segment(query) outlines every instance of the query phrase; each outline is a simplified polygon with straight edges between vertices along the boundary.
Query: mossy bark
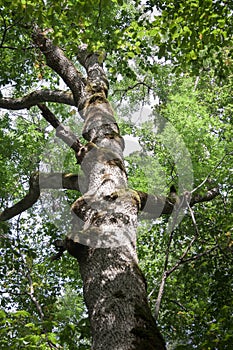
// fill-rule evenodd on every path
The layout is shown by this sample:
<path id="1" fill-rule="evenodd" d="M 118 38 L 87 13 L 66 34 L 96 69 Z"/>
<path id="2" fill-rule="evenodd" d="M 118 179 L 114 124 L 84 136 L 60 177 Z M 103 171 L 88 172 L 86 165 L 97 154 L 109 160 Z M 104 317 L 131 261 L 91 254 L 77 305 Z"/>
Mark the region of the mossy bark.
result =
<path id="1" fill-rule="evenodd" d="M 123 156 L 124 142 L 107 98 L 107 88 L 106 77 L 96 55 L 89 55 L 83 50 L 80 60 L 87 70 L 89 83 L 86 87 L 86 99 L 83 97 L 81 114 L 84 120 L 83 136 L 88 142 L 80 158 L 81 165 L 86 177 L 86 192 L 71 206 L 74 214 L 73 223 L 73 229 L 67 237 L 67 246 L 70 253 L 76 257 L 79 263 L 84 289 L 84 296 L 89 315 L 93 340 L 92 350 L 103 350 L 107 349 L 116 350 L 131 350 L 165 349 L 165 344 L 158 330 L 148 305 L 145 279 L 139 268 L 136 251 L 137 215 L 141 205 L 138 193 L 128 189 Z"/>

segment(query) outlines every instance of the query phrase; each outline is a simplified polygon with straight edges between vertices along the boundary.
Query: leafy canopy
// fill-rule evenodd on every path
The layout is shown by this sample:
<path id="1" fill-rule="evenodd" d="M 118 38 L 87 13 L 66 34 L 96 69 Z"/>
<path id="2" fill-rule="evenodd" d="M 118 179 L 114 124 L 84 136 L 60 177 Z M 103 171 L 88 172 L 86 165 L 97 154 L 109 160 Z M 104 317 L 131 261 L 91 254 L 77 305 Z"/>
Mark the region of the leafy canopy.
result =
<path id="1" fill-rule="evenodd" d="M 134 76 L 133 70 L 129 68 L 129 61 L 136 57 L 140 59 L 140 64 L 150 70 L 155 71 L 157 66 L 157 59 L 169 60 L 173 62 L 177 71 L 191 70 L 195 74 L 203 70 L 214 68 L 217 75 L 221 78 L 227 77 L 232 65 L 232 29 L 231 22 L 233 6 L 230 2 L 205 0 L 201 2 L 193 0 L 175 2 L 169 1 L 122 1 L 118 0 L 84 1 L 69 0 L 60 2 L 53 0 L 44 1 L 24 0 L 9 1 L 2 0 L 1 7 L 0 27 L 2 33 L 0 47 L 1 60 L 9 69 L 2 69 L 0 84 L 3 85 L 14 82 L 19 90 L 25 87 L 32 87 L 35 82 L 43 78 L 51 84 L 53 75 L 46 67 L 41 55 L 31 42 L 31 30 L 35 24 L 41 26 L 66 52 L 67 56 L 75 59 L 78 43 L 83 42 L 89 44 L 90 49 L 108 53 L 106 64 L 113 80 L 119 72 L 124 75 Z"/>

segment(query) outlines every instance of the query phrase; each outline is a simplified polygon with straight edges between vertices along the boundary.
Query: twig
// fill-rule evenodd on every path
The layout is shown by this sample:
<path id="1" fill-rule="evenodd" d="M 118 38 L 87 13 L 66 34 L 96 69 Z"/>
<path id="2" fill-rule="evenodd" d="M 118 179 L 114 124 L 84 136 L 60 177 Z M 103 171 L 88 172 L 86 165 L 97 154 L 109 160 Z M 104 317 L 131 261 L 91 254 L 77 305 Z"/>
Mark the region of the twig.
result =
<path id="1" fill-rule="evenodd" d="M 190 192 L 193 193 L 200 189 L 208 180 L 210 176 L 221 164 L 225 158 L 226 156 L 231 155 L 233 154 L 232 152 L 230 153 L 226 153 L 216 165 L 209 173 L 205 179 L 195 188 Z"/>
<path id="2" fill-rule="evenodd" d="M 8 30 L 4 16 L 3 17 L 1 13 L 1 16 L 3 20 L 4 28 L 2 37 L 0 45 L 1 48 L 3 44 L 4 43 L 7 31 Z"/>
<path id="3" fill-rule="evenodd" d="M 6 294 L 6 293 L 10 295 L 20 296 L 24 295 L 28 295 L 28 293 L 27 292 L 21 293 L 11 291 L 7 290 L 0 290 L 0 294 Z"/>
<path id="4" fill-rule="evenodd" d="M 209 249 L 202 253 L 198 254 L 195 255 L 189 258 L 185 259 L 183 259 L 180 265 L 183 264 L 188 263 L 188 262 L 197 260 L 204 256 L 209 254 L 218 248 L 219 248 L 218 245 L 215 245 L 215 246 L 210 249 Z"/>
<path id="5" fill-rule="evenodd" d="M 117 89 L 113 91 L 113 95 L 117 92 L 123 92 L 122 98 L 123 97 L 124 97 L 126 93 L 130 90 L 132 90 L 136 88 L 137 86 L 142 85 L 146 87 L 147 87 L 148 91 L 153 89 L 152 88 L 152 87 L 147 84 L 148 83 L 142 82 L 139 82 L 135 83 L 135 84 L 124 89 Z"/>
<path id="6" fill-rule="evenodd" d="M 102 0 L 99 0 L 99 11 L 96 23 L 96 27 L 99 27 L 99 21 L 102 15 Z"/>
<path id="7" fill-rule="evenodd" d="M 34 304 L 40 316 L 41 321 L 43 321 L 45 315 L 44 314 L 41 306 L 39 302 L 35 296 L 35 293 L 33 285 L 33 280 L 32 280 L 30 271 L 27 267 L 28 272 L 27 270 L 26 276 L 28 280 L 29 284 L 29 289 L 30 291 L 26 294 L 28 294 L 31 300 Z"/>
<path id="8" fill-rule="evenodd" d="M 195 91 L 197 87 L 200 77 L 201 76 L 197 76 L 195 82 L 193 91 L 194 90 Z"/>
<path id="9" fill-rule="evenodd" d="M 29 285 L 29 292 L 26 293 L 34 304 L 39 314 L 41 320 L 42 322 L 44 318 L 44 314 L 41 306 L 35 295 L 35 293 L 33 285 L 33 281 L 31 276 L 31 272 L 28 266 L 24 256 L 20 249 L 20 247 L 18 247 L 18 251 L 21 258 L 23 267 L 26 271 L 25 270 L 25 275 L 28 281 Z M 20 215 L 17 220 L 16 230 L 18 243 L 19 241 L 20 243 Z"/>
<path id="10" fill-rule="evenodd" d="M 19 49 L 18 47 L 8 46 L 0 45 L 0 49 L 4 49 L 15 50 L 19 50 Z M 31 46 L 27 47 L 20 47 L 21 50 L 25 51 L 31 49 L 35 48 L 33 47 L 35 46 Z"/>
<path id="11" fill-rule="evenodd" d="M 170 299 L 169 301 L 174 303 L 179 306 L 179 307 L 185 311 L 187 311 L 187 308 L 182 305 L 181 303 L 176 300 Z"/>
<path id="12" fill-rule="evenodd" d="M 159 290 L 158 295 L 155 306 L 155 319 L 159 318 L 158 317 L 159 312 L 164 291 L 167 278 L 182 264 L 183 264 L 184 258 L 187 255 L 193 244 L 199 235 L 199 232 L 195 218 L 194 213 L 189 204 L 187 200 L 187 205 L 189 209 L 191 215 L 192 221 L 194 225 L 196 233 L 188 245 L 183 253 L 177 261 L 173 266 L 173 267 L 168 270 L 167 268 L 168 266 L 169 256 L 171 243 L 173 238 L 173 230 L 171 231 L 167 248 L 166 253 L 165 259 L 164 270 Z"/>
<path id="13" fill-rule="evenodd" d="M 3 46 L 4 40 L 5 42 L 6 35 L 8 30 L 12 28 L 20 22 L 23 18 L 20 18 L 12 24 L 7 26 L 6 21 L 4 17 L 1 12 L 2 21 L 3 19 L 4 28 L 2 37 L 0 45 L 0 48 L 15 49 L 19 49 L 14 47 L 8 46 Z M 20 48 L 24 50 L 28 48 Z M 33 47 L 28 47 L 31 48 Z"/>

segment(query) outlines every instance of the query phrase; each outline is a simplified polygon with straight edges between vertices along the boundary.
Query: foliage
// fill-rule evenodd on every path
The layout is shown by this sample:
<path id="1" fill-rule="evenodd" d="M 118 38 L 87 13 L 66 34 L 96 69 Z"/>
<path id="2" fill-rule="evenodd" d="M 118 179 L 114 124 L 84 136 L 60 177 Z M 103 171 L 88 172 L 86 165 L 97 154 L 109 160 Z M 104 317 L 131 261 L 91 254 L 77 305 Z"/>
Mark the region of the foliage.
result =
<path id="1" fill-rule="evenodd" d="M 66 52 L 68 56 L 75 59 L 78 44 L 82 42 L 89 44 L 90 49 L 108 53 L 106 63 L 111 79 L 115 81 L 118 73 L 135 78 L 134 70 L 130 64 L 134 58 L 139 58 L 139 64 L 148 71 L 156 72 L 158 59 L 171 60 L 179 73 L 186 70 L 196 73 L 214 68 L 217 76 L 226 79 L 232 67 L 232 38 L 231 27 L 232 5 L 221 1 L 213 1 L 205 0 L 201 4 L 196 0 L 182 1 L 178 2 L 148 0 L 142 4 L 137 0 L 127 1 L 113 0 L 89 1 L 73 0 L 65 1 L 61 4 L 53 0 L 46 1 L 18 0 L 13 2 L 4 0 L 1 6 L 1 19 L 0 23 L 2 35 L 0 47 L 1 60 L 10 68 L 1 72 L 1 85 L 14 82 L 17 90 L 23 90 L 28 87 L 32 88 L 38 81 L 53 86 L 58 82 L 56 75 L 47 68 L 43 58 L 31 41 L 31 31 L 35 23 L 43 23 L 43 28 Z M 13 63 L 17 62 L 17 66 Z"/>
<path id="2" fill-rule="evenodd" d="M 232 286 L 232 232 L 233 221 L 231 216 L 232 206 L 232 137 L 228 132 L 232 127 L 232 120 L 229 115 L 230 103 L 229 99 L 231 87 L 228 83 L 220 87 L 211 78 L 203 77 L 195 89 L 195 80 L 187 76 L 170 81 L 173 88 L 169 87 L 171 92 L 167 95 L 167 102 L 156 107 L 156 114 L 160 113 L 171 121 L 182 136 L 190 152 L 194 171 L 194 187 L 198 187 L 204 178 L 208 179 L 201 188 L 200 193 L 217 186 L 221 187 L 221 198 L 216 199 L 212 202 L 195 206 L 194 212 L 197 228 L 192 220 L 191 212 L 187 212 L 182 222 L 174 232 L 170 247 L 166 219 L 148 222 L 143 221 L 139 227 L 139 241 L 138 248 L 141 265 L 148 283 L 148 290 L 152 307 L 154 309 L 163 270 L 166 251 L 170 249 L 168 268 L 172 268 L 178 262 L 178 268 L 168 277 L 159 317 L 159 322 L 164 330 L 170 349 L 189 349 L 193 348 L 210 349 L 228 349 L 232 340 L 231 322 L 232 302 L 230 297 Z M 138 129 L 141 145 L 151 154 L 152 148 L 157 158 L 167 160 L 166 153 L 158 142 L 157 135 L 153 133 L 153 129 L 147 131 L 142 127 Z M 171 162 L 166 162 L 165 172 L 167 181 L 173 172 L 173 183 L 177 181 L 176 171 Z M 179 264 L 179 260 L 186 248 L 197 234 L 185 258 L 188 262 Z M 138 184 L 145 177 L 138 170 L 137 175 Z M 224 107 L 214 108 L 213 104 Z"/>
<path id="3" fill-rule="evenodd" d="M 219 76 L 226 77 L 230 70 L 232 52 L 232 35 L 231 30 L 232 4 L 222 1 L 212 1 L 206 0 L 201 2 L 192 0 L 188 1 L 165 1 L 161 2 L 153 1 L 147 1 L 148 8 L 151 9 L 153 5 L 157 5 L 162 15 L 155 19 L 151 24 L 155 39 L 153 42 L 156 45 L 159 41 L 159 47 L 158 58 L 164 57 L 169 58 L 182 68 L 191 67 L 197 74 L 199 69 L 205 70 L 213 67 Z"/>

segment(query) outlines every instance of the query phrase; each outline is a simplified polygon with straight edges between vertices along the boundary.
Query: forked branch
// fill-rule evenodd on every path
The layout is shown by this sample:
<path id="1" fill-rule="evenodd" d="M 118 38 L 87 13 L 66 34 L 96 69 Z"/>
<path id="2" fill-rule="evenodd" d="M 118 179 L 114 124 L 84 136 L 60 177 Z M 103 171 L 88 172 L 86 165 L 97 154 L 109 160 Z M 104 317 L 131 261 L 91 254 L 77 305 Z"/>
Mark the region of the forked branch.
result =
<path id="1" fill-rule="evenodd" d="M 65 55 L 63 51 L 59 47 L 54 45 L 51 39 L 50 39 L 43 33 L 39 27 L 35 26 L 32 37 L 34 42 L 40 50 L 45 56 L 47 65 L 51 68 L 61 77 L 72 92 L 74 97 L 75 105 L 78 106 L 84 90 L 86 84 L 84 78 L 75 66 Z"/>

